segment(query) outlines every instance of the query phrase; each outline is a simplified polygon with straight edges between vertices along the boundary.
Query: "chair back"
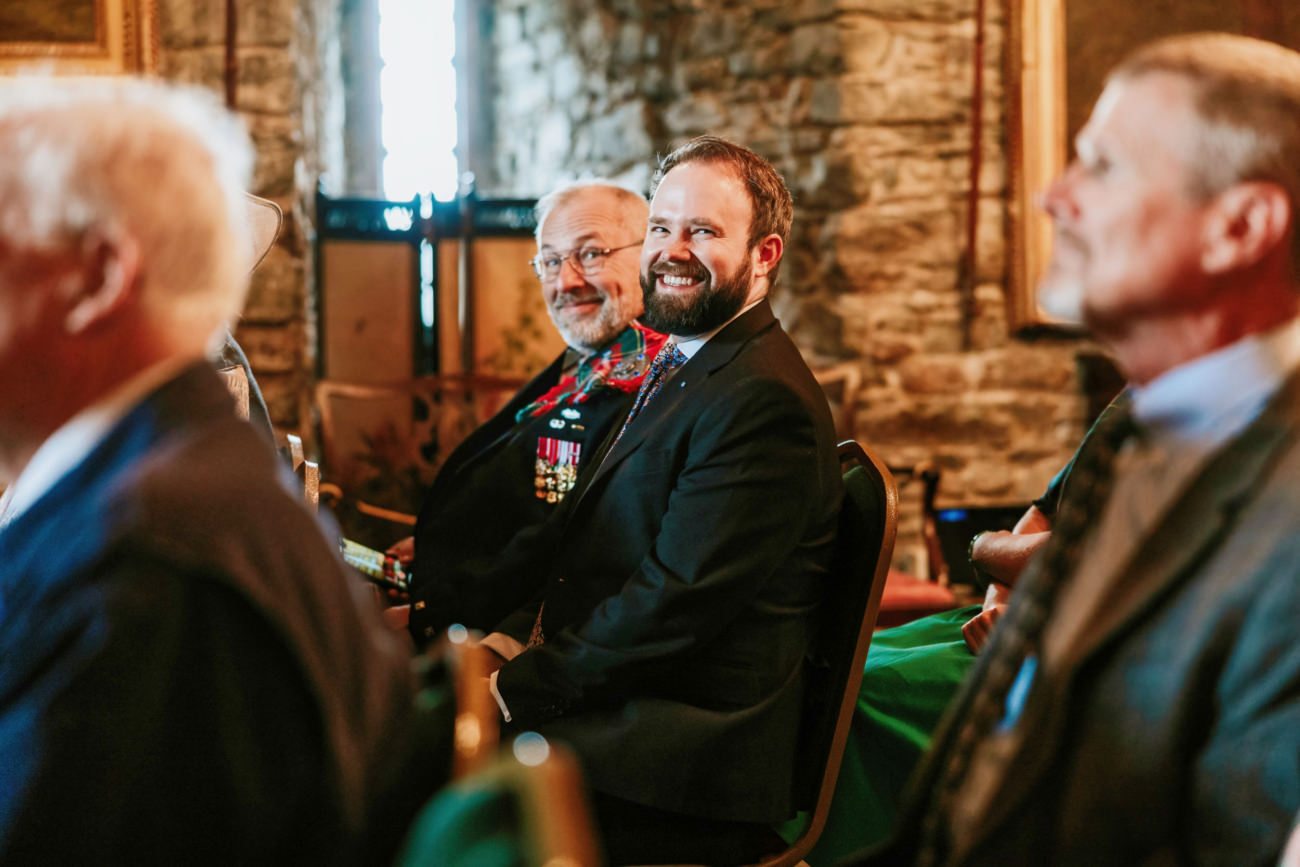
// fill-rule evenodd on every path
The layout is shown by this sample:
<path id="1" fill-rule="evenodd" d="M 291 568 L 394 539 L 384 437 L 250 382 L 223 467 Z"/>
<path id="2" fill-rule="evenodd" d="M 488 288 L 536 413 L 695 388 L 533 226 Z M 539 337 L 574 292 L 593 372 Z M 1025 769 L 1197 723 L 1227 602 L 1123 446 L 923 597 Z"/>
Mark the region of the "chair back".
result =
<path id="1" fill-rule="evenodd" d="M 451 773 L 453 779 L 466 777 L 482 770 L 496 754 L 500 741 L 500 711 L 485 684 L 493 669 L 492 653 L 479 642 L 477 634 L 453 625 L 443 640 L 441 651 L 446 656 L 452 675 L 456 706 Z"/>
<path id="2" fill-rule="evenodd" d="M 506 404 L 525 381 L 519 378 L 471 375 L 440 375 L 383 383 L 365 383 L 322 380 L 315 386 L 314 399 L 320 425 L 321 450 L 329 482 L 336 486 L 340 496 L 351 501 L 365 501 L 387 512 L 378 516 L 411 524 L 414 518 L 403 518 L 400 513 L 413 516 L 442 462 L 464 438 Z"/>
<path id="3" fill-rule="evenodd" d="M 844 477 L 844 496 L 840 514 L 835 556 L 806 668 L 808 676 L 807 699 L 800 741 L 796 796 L 799 807 L 809 813 L 803 830 L 786 851 L 761 862 L 762 867 L 788 867 L 799 863 L 817 841 L 825 825 L 853 715 L 864 666 L 893 551 L 898 519 L 897 489 L 889 469 L 872 450 L 852 440 L 841 443 L 838 450 Z"/>
<path id="4" fill-rule="evenodd" d="M 240 366 L 224 368 L 217 371 L 235 402 L 236 415 L 247 422 L 250 418 L 251 390 L 247 372 Z"/>
<path id="5" fill-rule="evenodd" d="M 456 867 L 470 863 L 479 867 L 596 867 L 601 863 L 593 824 L 586 801 L 580 770 L 571 754 L 534 733 L 526 733 L 515 740 L 513 755 L 504 755 L 469 776 L 461 778 L 432 798 L 417 816 L 396 863 L 400 867 Z"/>

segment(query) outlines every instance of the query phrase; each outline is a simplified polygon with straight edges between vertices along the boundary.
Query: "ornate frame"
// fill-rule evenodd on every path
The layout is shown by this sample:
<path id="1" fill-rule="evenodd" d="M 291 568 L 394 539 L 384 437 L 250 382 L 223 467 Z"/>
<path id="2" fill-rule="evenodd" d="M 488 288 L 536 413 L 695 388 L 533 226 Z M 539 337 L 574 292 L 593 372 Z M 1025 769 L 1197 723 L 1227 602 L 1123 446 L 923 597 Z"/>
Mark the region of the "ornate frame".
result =
<path id="1" fill-rule="evenodd" d="M 48 71 L 58 74 L 109 74 L 151 72 L 157 69 L 158 39 L 156 0 L 85 0 L 93 5 L 95 20 L 95 40 L 85 42 L 55 41 L 0 41 L 0 75 L 24 71 Z"/>
<path id="2" fill-rule="evenodd" d="M 1034 199 L 1063 168 L 1067 149 L 1065 38 L 1065 0 L 1007 0 L 1009 16 L 1008 74 L 1010 101 L 1008 132 L 1010 179 L 1010 256 L 1009 318 L 1013 328 L 1022 329 L 1052 324 L 1037 304 L 1035 289 L 1050 258 L 1052 238 L 1050 221 L 1035 205 Z"/>

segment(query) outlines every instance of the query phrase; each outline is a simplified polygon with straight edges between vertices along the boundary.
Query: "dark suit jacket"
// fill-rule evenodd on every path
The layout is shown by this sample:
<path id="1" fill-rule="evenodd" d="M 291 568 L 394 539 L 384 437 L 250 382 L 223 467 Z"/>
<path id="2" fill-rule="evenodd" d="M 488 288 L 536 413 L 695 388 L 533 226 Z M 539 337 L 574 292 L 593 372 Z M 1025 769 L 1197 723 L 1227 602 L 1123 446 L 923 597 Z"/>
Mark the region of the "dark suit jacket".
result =
<path id="1" fill-rule="evenodd" d="M 539 570 L 547 581 L 543 621 L 546 644 L 526 651 L 501 668 L 497 685 L 516 722 L 573 744 L 595 789 L 656 808 L 724 820 L 769 821 L 790 816 L 794 753 L 802 698 L 801 666 L 812 618 L 832 552 L 841 489 L 832 424 L 824 395 L 765 301 L 717 333 L 654 398 L 561 511 L 522 561 L 507 556 L 507 568 Z M 502 628 L 525 640 L 537 611 L 534 605 L 512 616 Z"/>
<path id="2" fill-rule="evenodd" d="M 560 407 L 518 423 L 516 413 L 552 388 L 559 380 L 563 365 L 563 354 L 519 391 L 502 409 L 460 443 L 442 466 L 422 505 L 415 529 L 415 558 L 412 569 L 410 632 L 419 647 L 455 621 L 483 631 L 526 602 L 541 585 L 520 575 L 502 575 L 494 569 L 502 551 L 519 532 L 547 520 L 558 506 L 538 496 L 534 482 L 538 437 L 547 436 L 581 444 L 579 469 L 584 468 L 613 425 L 623 419 L 635 395 L 608 388 L 596 388 L 579 407 Z"/>
<path id="3" fill-rule="evenodd" d="M 957 853 L 954 864 L 1274 865 L 1300 803 L 1300 377 L 1293 375 L 1256 422 L 1216 454 L 1140 546 L 1104 612 L 1069 651 L 1059 671 L 1040 670 L 1021 714 L 1025 737 L 968 852 Z M 1000 627 L 942 726 L 895 842 L 865 864 L 911 864 L 919 821 L 957 729 L 1004 633 Z M 1005 617 L 1017 617 L 1019 590 Z M 1022 583 L 1040 580 L 1031 570 Z"/>
<path id="4" fill-rule="evenodd" d="M 85 459 L 0 532 L 0 863 L 124 864 L 351 863 L 389 753 L 397 754 L 410 719 L 410 678 L 405 653 L 378 624 L 373 603 L 348 575 L 264 437 L 234 416 L 229 394 L 207 364 L 195 364 L 136 406 Z"/>

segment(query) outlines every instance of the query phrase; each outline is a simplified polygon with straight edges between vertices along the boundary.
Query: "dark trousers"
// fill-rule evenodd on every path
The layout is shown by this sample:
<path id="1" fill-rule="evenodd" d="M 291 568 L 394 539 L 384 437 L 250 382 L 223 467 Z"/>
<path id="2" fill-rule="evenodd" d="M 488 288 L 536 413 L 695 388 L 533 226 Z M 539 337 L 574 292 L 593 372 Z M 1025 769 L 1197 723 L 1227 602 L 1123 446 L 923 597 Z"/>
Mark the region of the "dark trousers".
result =
<path id="1" fill-rule="evenodd" d="M 712 820 L 659 810 L 596 792 L 589 792 L 596 826 L 602 838 L 607 863 L 612 867 L 621 865 L 674 864 L 705 864 L 717 867 L 755 863 L 763 856 L 786 848 L 784 843 L 768 824 Z"/>

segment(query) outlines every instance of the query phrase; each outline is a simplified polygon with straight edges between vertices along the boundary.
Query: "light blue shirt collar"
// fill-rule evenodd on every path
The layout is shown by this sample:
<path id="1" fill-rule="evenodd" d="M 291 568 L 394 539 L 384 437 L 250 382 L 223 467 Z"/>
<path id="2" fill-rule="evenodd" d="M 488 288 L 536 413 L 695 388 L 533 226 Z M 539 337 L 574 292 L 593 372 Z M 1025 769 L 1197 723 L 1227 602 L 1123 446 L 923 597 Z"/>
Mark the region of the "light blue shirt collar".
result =
<path id="1" fill-rule="evenodd" d="M 1196 442 L 1203 447 L 1217 447 L 1241 431 L 1260 414 L 1268 400 L 1300 362 L 1300 317 L 1271 330 L 1246 337 L 1214 352 L 1173 368 L 1144 386 L 1131 388 L 1134 418 L 1152 439 L 1179 442 Z"/>

